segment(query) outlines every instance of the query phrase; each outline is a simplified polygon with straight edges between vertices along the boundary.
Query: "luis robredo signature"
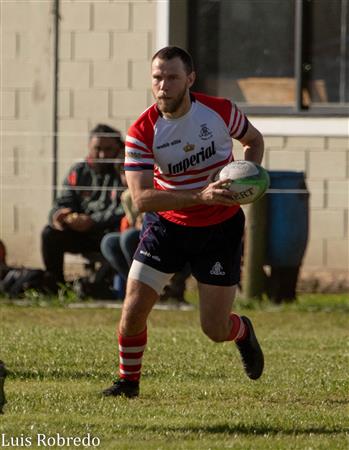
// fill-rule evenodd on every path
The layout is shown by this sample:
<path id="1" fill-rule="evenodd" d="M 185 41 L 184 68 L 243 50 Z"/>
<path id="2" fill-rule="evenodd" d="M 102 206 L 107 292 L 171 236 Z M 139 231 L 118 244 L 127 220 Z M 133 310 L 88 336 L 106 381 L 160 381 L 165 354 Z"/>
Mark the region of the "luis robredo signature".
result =
<path id="1" fill-rule="evenodd" d="M 37 447 L 66 447 L 70 446 L 75 447 L 96 447 L 100 446 L 100 438 L 93 436 L 89 433 L 83 436 L 64 436 L 59 433 L 48 435 L 40 433 L 34 436 L 26 436 L 22 434 L 15 436 L 11 436 L 5 433 L 1 433 L 0 446 L 3 447 L 30 447 L 34 445 Z"/>

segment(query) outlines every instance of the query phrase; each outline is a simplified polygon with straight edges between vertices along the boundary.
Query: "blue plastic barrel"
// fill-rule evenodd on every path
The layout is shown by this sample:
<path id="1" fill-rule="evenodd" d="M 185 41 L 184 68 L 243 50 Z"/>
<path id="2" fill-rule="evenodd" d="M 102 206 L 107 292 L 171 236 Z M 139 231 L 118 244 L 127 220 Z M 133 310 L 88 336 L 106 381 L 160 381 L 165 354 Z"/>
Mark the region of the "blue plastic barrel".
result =
<path id="1" fill-rule="evenodd" d="M 280 171 L 268 171 L 270 178 L 270 186 L 267 196 L 267 232 L 266 259 L 265 263 L 273 267 L 300 267 L 306 248 L 308 237 L 309 211 L 309 194 L 306 187 L 304 172 Z"/>

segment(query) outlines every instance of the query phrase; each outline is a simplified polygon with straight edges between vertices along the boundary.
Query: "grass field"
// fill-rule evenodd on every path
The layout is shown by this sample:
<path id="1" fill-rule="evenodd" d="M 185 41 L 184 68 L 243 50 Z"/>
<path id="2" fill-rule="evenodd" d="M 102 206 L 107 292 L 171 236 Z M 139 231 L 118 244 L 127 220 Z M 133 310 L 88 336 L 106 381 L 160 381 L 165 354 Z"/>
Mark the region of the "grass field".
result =
<path id="1" fill-rule="evenodd" d="M 149 344 L 144 357 L 144 370 L 140 397 L 134 400 L 102 398 L 99 391 L 110 384 L 116 370 L 116 341 L 114 328 L 121 311 L 102 309 L 70 309 L 58 306 L 42 307 L 19 307 L 0 303 L 1 327 L 0 344 L 0 359 L 4 360 L 11 372 L 5 384 L 8 403 L 0 420 L 1 433 L 8 439 L 12 436 L 32 439 L 31 448 L 38 448 L 37 435 L 72 437 L 98 437 L 101 449 L 173 449 L 218 450 L 231 448 L 244 450 L 272 449 L 349 449 L 348 317 L 349 301 L 344 295 L 302 296 L 296 304 L 276 307 L 266 302 L 261 305 L 239 303 L 238 310 L 252 318 L 265 353 L 266 361 L 265 375 L 258 381 L 251 381 L 244 375 L 237 352 L 232 343 L 213 344 L 200 332 L 197 311 L 153 311 L 149 323 Z"/>

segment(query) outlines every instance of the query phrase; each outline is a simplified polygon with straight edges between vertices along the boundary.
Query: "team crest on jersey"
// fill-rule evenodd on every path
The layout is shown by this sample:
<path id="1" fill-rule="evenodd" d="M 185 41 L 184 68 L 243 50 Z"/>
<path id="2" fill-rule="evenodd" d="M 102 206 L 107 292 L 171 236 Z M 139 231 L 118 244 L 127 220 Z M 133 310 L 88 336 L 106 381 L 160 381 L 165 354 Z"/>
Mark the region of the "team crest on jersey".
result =
<path id="1" fill-rule="evenodd" d="M 193 151 L 195 147 L 195 144 L 191 144 L 187 143 L 183 148 L 184 151 L 187 152 Z"/>
<path id="2" fill-rule="evenodd" d="M 216 262 L 213 266 L 210 272 L 211 275 L 225 275 L 225 271 L 224 273 L 223 268 L 220 262 Z"/>
<path id="3" fill-rule="evenodd" d="M 201 129 L 199 135 L 199 136 L 202 140 L 206 140 L 211 138 L 213 135 L 212 131 L 208 128 L 206 123 L 202 124 L 201 125 Z"/>

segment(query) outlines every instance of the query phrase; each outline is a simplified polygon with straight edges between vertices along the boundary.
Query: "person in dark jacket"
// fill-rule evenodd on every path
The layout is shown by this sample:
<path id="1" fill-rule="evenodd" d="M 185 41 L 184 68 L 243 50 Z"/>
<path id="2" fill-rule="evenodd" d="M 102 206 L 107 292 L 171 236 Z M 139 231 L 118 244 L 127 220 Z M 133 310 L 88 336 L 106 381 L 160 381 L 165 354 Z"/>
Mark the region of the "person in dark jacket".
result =
<path id="1" fill-rule="evenodd" d="M 88 146 L 88 155 L 85 161 L 73 165 L 63 183 L 63 189 L 49 214 L 49 223 L 43 230 L 41 238 L 41 248 L 43 260 L 47 271 L 57 283 L 64 283 L 64 252 L 81 254 L 100 251 L 100 242 L 106 232 L 119 230 L 120 221 L 124 214 L 120 199 L 123 184 L 119 169 L 113 160 L 123 152 L 124 144 L 120 132 L 106 125 L 100 124 L 90 131 Z"/>

